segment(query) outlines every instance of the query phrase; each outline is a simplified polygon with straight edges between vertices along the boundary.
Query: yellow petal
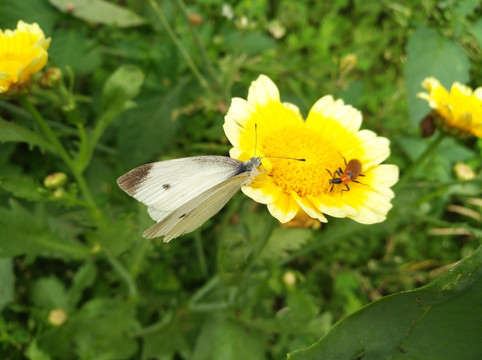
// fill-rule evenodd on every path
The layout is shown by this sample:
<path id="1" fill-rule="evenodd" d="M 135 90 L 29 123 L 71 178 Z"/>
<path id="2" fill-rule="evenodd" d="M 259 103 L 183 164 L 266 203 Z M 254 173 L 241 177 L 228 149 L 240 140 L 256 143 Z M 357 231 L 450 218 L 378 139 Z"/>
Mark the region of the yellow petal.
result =
<path id="1" fill-rule="evenodd" d="M 276 185 L 268 179 L 261 179 L 254 184 L 260 184 L 263 186 L 255 186 L 252 184 L 249 186 L 245 186 L 241 188 L 244 194 L 251 198 L 257 202 L 263 204 L 273 204 L 278 200 L 282 193 L 282 189 Z"/>
<path id="2" fill-rule="evenodd" d="M 309 215 L 311 217 L 317 219 L 322 222 L 328 222 L 328 221 L 321 211 L 318 210 L 311 202 L 308 198 L 302 198 L 299 196 L 294 192 L 291 193 L 293 194 L 291 194 L 295 200 L 305 213 Z"/>
<path id="3" fill-rule="evenodd" d="M 293 197 L 285 193 L 281 193 L 281 194 L 275 203 L 267 205 L 268 209 L 272 216 L 282 223 L 285 223 L 293 219 L 299 210 L 300 208 L 297 202 L 293 198 Z"/>

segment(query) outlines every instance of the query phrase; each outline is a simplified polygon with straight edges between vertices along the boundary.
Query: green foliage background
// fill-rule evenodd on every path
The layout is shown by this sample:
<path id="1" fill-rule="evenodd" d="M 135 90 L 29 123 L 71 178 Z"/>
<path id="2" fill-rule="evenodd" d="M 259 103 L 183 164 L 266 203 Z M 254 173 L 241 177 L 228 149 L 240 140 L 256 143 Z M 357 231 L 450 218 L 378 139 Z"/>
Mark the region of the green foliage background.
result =
<path id="1" fill-rule="evenodd" d="M 6 0 L 0 1 L 0 29 L 14 29 L 18 20 L 37 22 L 52 40 L 48 65 L 63 70 L 63 86 L 51 90 L 34 84 L 30 96 L 15 100 L 0 99 L 0 359 L 283 359 L 289 354 L 290 359 L 473 359 L 482 358 L 482 300 L 480 282 L 482 255 L 478 248 L 482 234 L 482 143 L 479 138 L 453 139 L 436 133 L 433 138 L 421 139 L 417 123 L 430 111 L 426 102 L 415 97 L 425 76 L 435 76 L 448 88 L 455 80 L 475 88 L 482 84 L 482 9 L 478 0 L 419 1 L 299 1 L 237 0 L 160 1 Z M 281 228 L 265 209 L 239 193 L 221 212 L 198 230 L 166 244 L 139 236 L 152 222 L 143 207 L 116 187 L 115 178 L 141 163 L 186 156 L 215 154 L 226 155 L 230 147 L 221 128 L 231 97 L 246 97 L 249 84 L 261 73 L 268 75 L 279 87 L 283 101 L 293 102 L 306 115 L 314 101 L 329 93 L 364 112 L 364 127 L 390 139 L 392 155 L 386 162 L 399 165 L 403 179 L 395 188 L 394 206 L 385 222 L 367 227 L 346 219 L 332 219 L 319 230 Z M 57 171 L 67 174 L 67 182 L 53 189 L 44 185 L 44 178 Z M 465 181 L 453 171 L 455 163 L 467 164 L 476 177 Z"/>

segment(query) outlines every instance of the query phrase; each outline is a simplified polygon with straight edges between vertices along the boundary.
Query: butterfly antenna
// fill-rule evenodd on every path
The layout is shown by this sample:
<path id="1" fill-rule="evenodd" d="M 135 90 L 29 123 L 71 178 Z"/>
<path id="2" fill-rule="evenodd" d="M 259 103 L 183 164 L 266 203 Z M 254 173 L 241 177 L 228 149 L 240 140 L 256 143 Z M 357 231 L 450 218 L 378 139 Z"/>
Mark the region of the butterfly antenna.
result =
<path id="1" fill-rule="evenodd" d="M 306 161 L 306 159 L 296 158 L 280 156 L 265 156 L 262 158 L 272 158 L 285 159 L 299 161 Z M 254 157 L 256 157 L 257 145 L 257 123 L 255 123 L 255 146 Z"/>
<path id="2" fill-rule="evenodd" d="M 303 162 L 307 160 L 303 158 L 283 157 L 285 156 L 264 156 L 261 158 L 270 158 L 281 159 L 285 159 L 299 161 L 303 161 Z"/>
<path id="3" fill-rule="evenodd" d="M 254 157 L 256 157 L 257 145 L 257 123 L 253 124 L 255 125 L 255 146 Z"/>

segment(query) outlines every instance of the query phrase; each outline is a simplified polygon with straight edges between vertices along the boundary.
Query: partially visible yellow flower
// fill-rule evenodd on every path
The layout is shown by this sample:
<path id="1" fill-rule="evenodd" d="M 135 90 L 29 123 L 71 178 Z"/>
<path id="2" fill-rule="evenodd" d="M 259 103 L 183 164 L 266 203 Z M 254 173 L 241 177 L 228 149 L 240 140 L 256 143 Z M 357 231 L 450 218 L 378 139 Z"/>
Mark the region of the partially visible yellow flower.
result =
<path id="1" fill-rule="evenodd" d="M 456 133 L 468 135 L 472 134 L 482 139 L 482 87 L 477 88 L 474 92 L 471 88 L 456 82 L 452 86 L 449 93 L 436 78 L 430 77 L 422 81 L 422 86 L 428 90 L 428 94 L 424 92 L 417 94 L 417 97 L 427 100 L 430 106 L 439 115 L 437 123 L 441 126 L 444 131 L 451 133 L 455 130 Z"/>
<path id="2" fill-rule="evenodd" d="M 298 212 L 296 216 L 293 219 L 281 225 L 284 227 L 309 228 L 312 228 L 313 230 L 317 230 L 322 227 L 320 221 L 315 218 L 310 217 L 306 212 Z"/>
<path id="3" fill-rule="evenodd" d="M 324 214 L 336 217 L 347 217 L 364 224 L 376 223 L 385 220 L 387 213 L 392 206 L 390 202 L 394 195 L 390 188 L 398 179 L 398 167 L 394 165 L 384 165 L 380 164 L 389 156 L 389 141 L 368 130 L 360 130 L 362 116 L 359 111 L 330 96 L 325 96 L 315 103 L 304 122 L 299 110 L 295 105 L 281 102 L 279 92 L 275 84 L 267 76 L 261 75 L 251 85 L 247 100 L 234 97 L 225 119 L 224 130 L 233 147 L 230 152 L 231 157 L 244 161 L 255 155 L 262 157 L 262 167 L 266 170 L 258 175 L 250 185 L 242 188 L 243 192 L 258 202 L 267 204 L 269 212 L 283 224 L 304 213 L 322 222 L 328 222 Z M 358 159 L 361 164 L 361 173 L 356 179 L 360 183 L 351 181 L 346 184 L 329 183 L 333 179 L 328 170 L 336 177 L 340 178 L 336 171 L 345 171 L 346 165 L 351 159 Z M 282 156 L 306 160 L 304 161 L 275 158 Z"/>
<path id="4" fill-rule="evenodd" d="M 3 94 L 10 90 L 27 86 L 32 75 L 36 72 L 40 71 L 46 64 L 48 57 L 47 51 L 49 47 L 51 39 L 46 39 L 44 34 L 37 23 L 29 24 L 19 20 L 16 30 L 0 30 L 0 94 Z"/>

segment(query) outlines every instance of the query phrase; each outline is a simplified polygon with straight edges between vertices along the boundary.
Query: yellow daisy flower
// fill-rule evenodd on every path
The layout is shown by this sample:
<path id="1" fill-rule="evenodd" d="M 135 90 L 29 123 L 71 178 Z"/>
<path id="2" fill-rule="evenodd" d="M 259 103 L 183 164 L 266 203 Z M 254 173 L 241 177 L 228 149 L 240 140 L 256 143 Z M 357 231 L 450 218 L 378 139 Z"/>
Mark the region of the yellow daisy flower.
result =
<path id="1" fill-rule="evenodd" d="M 265 170 L 248 186 L 243 187 L 242 191 L 257 202 L 267 204 L 270 213 L 282 223 L 288 222 L 303 212 L 322 222 L 328 222 L 324 214 L 336 217 L 348 217 L 360 223 L 369 224 L 384 221 L 391 206 L 390 201 L 394 195 L 390 187 L 398 181 L 398 166 L 381 164 L 389 155 L 389 141 L 368 130 L 360 130 L 362 116 L 359 111 L 330 96 L 326 96 L 315 102 L 305 122 L 295 104 L 281 103 L 278 88 L 268 77 L 261 75 L 251 85 L 247 100 L 234 97 L 225 119 L 224 130 L 233 147 L 230 151 L 231 157 L 244 161 L 255 155 L 262 157 L 262 166 Z M 361 165 L 360 174 L 346 172 L 345 160 L 352 168 L 354 158 Z M 272 157 L 288 157 L 306 160 L 300 161 Z M 353 179 L 345 184 L 341 180 L 350 180 L 349 174 Z"/>
<path id="2" fill-rule="evenodd" d="M 456 82 L 452 86 L 449 93 L 440 83 L 436 78 L 429 77 L 422 82 L 422 86 L 428 90 L 428 94 L 424 92 L 417 94 L 417 97 L 427 100 L 430 106 L 438 114 L 437 123 L 441 126 L 443 130 L 449 133 L 454 133 L 467 135 L 472 134 L 482 139 L 482 87 L 477 88 L 474 92 L 471 88 Z"/>
<path id="3" fill-rule="evenodd" d="M 50 38 L 46 39 L 44 34 L 37 23 L 29 24 L 19 20 L 16 30 L 0 30 L 0 94 L 4 94 L 8 91 L 15 92 L 13 88 L 21 89 L 28 84 L 31 76 L 36 72 L 40 71 L 46 64 L 48 57 L 47 51 L 50 44 Z"/>

